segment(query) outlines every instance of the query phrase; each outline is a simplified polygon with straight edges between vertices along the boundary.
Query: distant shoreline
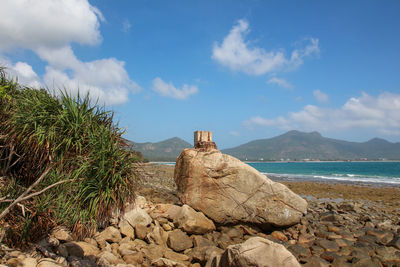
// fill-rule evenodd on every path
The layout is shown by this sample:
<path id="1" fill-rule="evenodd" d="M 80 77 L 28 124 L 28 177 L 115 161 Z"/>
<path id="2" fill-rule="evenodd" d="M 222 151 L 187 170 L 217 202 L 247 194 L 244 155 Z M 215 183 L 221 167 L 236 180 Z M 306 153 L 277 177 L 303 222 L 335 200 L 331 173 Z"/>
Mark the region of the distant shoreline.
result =
<path id="1" fill-rule="evenodd" d="M 299 160 L 297 161 L 244 161 L 242 162 L 249 163 L 299 163 L 297 162 L 306 163 L 324 163 L 343 162 L 400 162 L 400 160 Z"/>
<path id="2" fill-rule="evenodd" d="M 250 161 L 240 160 L 246 163 L 300 163 L 298 162 L 305 163 L 324 163 L 343 162 L 400 162 L 400 158 L 399 160 L 312 160 L 304 161 L 306 160 L 290 161 Z M 175 164 L 175 161 L 151 161 L 148 163 L 161 164 Z"/>

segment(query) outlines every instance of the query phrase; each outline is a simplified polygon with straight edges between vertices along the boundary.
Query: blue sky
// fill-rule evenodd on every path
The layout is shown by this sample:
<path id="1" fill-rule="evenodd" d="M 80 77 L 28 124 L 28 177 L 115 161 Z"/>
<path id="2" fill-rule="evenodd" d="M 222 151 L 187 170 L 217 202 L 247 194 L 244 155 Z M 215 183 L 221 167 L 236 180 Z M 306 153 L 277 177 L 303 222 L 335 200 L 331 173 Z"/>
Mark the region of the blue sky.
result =
<path id="1" fill-rule="evenodd" d="M 114 111 L 121 127 L 126 128 L 126 137 L 136 142 L 159 141 L 176 136 L 191 142 L 194 130 L 209 130 L 214 132 L 214 139 L 220 148 L 232 147 L 251 140 L 272 137 L 293 129 L 307 132 L 318 131 L 327 137 L 356 141 L 366 141 L 374 137 L 381 137 L 397 143 L 400 139 L 400 1 L 228 1 L 70 0 L 43 0 L 36 2 L 25 0 L 5 0 L 0 11 L 0 62 L 9 68 L 10 75 L 18 76 L 19 81 L 32 86 L 65 87 L 74 92 L 87 92 Z"/>

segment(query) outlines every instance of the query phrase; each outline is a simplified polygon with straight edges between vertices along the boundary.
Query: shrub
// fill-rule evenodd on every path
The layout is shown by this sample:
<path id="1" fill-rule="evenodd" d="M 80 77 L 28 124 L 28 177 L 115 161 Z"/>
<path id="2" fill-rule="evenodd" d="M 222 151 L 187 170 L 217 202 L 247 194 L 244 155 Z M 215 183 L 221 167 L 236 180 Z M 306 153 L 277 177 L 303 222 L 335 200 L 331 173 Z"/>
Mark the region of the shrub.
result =
<path id="1" fill-rule="evenodd" d="M 57 96 L 45 89 L 36 89 L 22 86 L 7 77 L 4 69 L 0 67 L 0 169 L 11 186 L 0 186 L 1 196 L 15 199 L 22 190 L 32 184 L 47 168 L 52 168 L 36 189 L 37 191 L 60 181 L 62 183 L 23 203 L 26 208 L 24 217 L 17 207 L 6 217 L 3 223 L 11 225 L 7 239 L 13 243 L 33 239 L 29 232 L 39 225 L 44 232 L 56 224 L 62 223 L 72 228 L 77 236 L 85 236 L 98 227 L 107 225 L 111 213 L 116 209 L 122 209 L 124 202 L 133 199 L 133 179 L 132 164 L 139 159 L 135 155 L 124 149 L 123 132 L 113 121 L 113 113 L 91 102 L 89 95 L 82 97 L 69 95 L 65 89 Z M 8 205 L 2 202 L 0 210 Z"/>

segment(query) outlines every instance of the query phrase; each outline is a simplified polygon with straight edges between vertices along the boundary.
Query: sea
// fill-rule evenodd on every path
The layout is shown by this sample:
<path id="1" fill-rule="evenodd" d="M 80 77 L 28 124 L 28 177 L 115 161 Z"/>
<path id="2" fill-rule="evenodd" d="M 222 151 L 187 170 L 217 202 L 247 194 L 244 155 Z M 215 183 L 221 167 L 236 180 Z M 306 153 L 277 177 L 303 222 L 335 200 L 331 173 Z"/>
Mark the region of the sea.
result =
<path id="1" fill-rule="evenodd" d="M 314 181 L 335 182 L 346 183 L 369 184 L 387 186 L 393 186 L 400 187 L 400 161 L 379 161 L 375 162 L 367 161 L 363 161 L 359 162 L 355 161 L 347 162 L 341 162 L 336 162 L 245 162 L 249 165 L 253 167 L 273 180 L 306 181 Z M 163 164 L 175 165 L 175 162 L 165 163 Z"/>
<path id="2" fill-rule="evenodd" d="M 395 161 L 384 162 L 380 161 L 376 162 L 358 162 L 353 161 L 349 162 L 246 162 L 248 164 L 269 177 L 274 180 L 311 181 L 341 182 L 346 183 L 351 183 L 370 184 L 392 186 L 400 186 L 400 161 L 393 162 Z"/>

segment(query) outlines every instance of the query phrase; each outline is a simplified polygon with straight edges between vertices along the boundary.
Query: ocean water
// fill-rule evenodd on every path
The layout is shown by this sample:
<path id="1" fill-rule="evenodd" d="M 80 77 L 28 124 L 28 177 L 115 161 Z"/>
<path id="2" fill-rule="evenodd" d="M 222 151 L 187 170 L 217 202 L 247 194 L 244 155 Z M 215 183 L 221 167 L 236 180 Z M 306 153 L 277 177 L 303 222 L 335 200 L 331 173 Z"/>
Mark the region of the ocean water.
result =
<path id="1" fill-rule="evenodd" d="M 278 179 L 289 180 L 298 180 L 321 181 L 360 183 L 377 184 L 397 186 L 400 186 L 400 162 L 270 162 L 266 163 L 257 162 L 253 163 L 246 163 L 270 177 L 277 177 Z"/>

